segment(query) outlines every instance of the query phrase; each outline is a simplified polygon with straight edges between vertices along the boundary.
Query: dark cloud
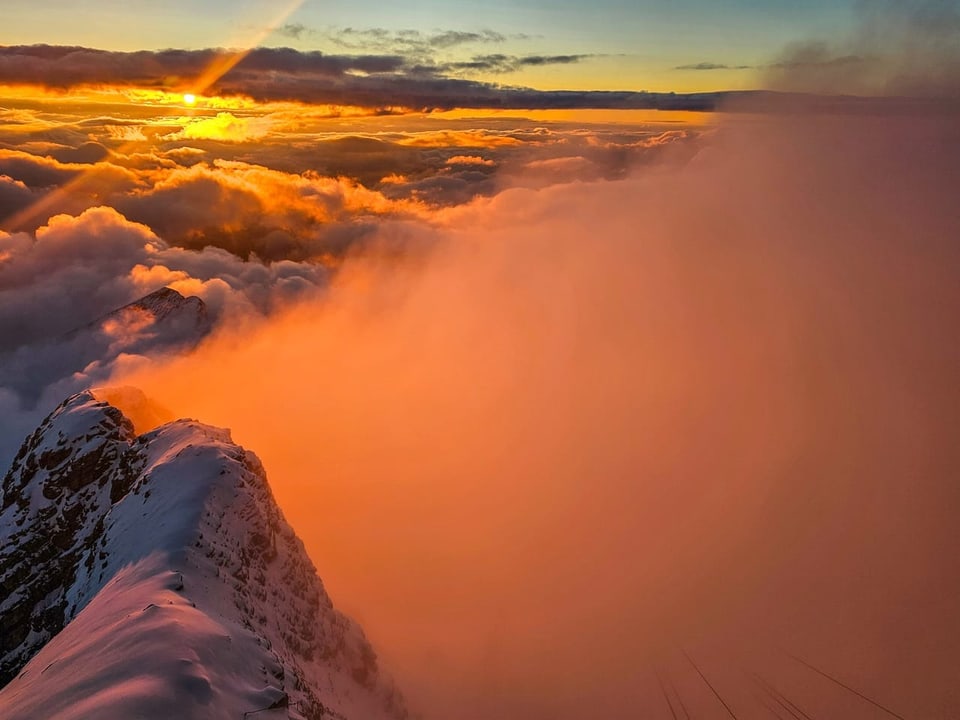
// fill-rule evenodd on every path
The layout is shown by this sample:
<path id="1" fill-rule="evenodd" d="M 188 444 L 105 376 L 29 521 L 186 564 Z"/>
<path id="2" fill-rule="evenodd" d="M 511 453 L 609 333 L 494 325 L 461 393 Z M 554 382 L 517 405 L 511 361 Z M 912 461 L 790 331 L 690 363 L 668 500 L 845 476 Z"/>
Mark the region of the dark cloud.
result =
<path id="1" fill-rule="evenodd" d="M 0 172 L 12 178 L 20 181 L 32 188 L 45 188 L 59 185 L 68 181 L 82 172 L 84 168 L 74 167 L 48 157 L 42 157 L 20 151 L 0 151 Z M 68 151 L 72 148 L 63 148 Z"/>
<path id="2" fill-rule="evenodd" d="M 350 76 L 337 83 L 323 83 L 312 77 L 292 75 L 266 77 L 231 73 L 218 82 L 217 91 L 229 94 L 246 95 L 260 101 L 298 101 L 369 107 L 402 107 L 426 111 L 465 108 L 528 109 L 645 109 L 707 111 L 716 109 L 726 93 L 697 93 L 687 94 L 615 91 L 540 91 L 528 88 L 503 86 L 457 78 L 437 76 L 422 72 L 414 75 L 390 75 Z"/>
<path id="3" fill-rule="evenodd" d="M 565 65 L 577 63 L 596 56 L 590 54 L 568 55 L 552 55 L 548 56 L 540 55 L 519 56 L 500 54 L 475 55 L 472 60 L 446 63 L 436 69 L 443 73 L 452 74 L 467 72 L 490 73 L 513 73 L 525 67 L 537 67 L 551 65 Z"/>
<path id="4" fill-rule="evenodd" d="M 577 63 L 586 58 L 595 57 L 592 55 L 580 54 L 582 55 L 550 55 L 546 56 L 540 55 L 534 55 L 522 57 L 517 60 L 520 65 L 533 66 L 538 66 L 554 64 L 568 64 Z"/>
<path id="5" fill-rule="evenodd" d="M 488 43 L 501 43 L 505 41 L 506 37 L 500 33 L 488 30 L 481 32 L 446 31 L 426 37 L 426 42 L 433 47 L 444 48 L 448 48 L 465 44 Z"/>
<path id="6" fill-rule="evenodd" d="M 400 72 L 406 65 L 406 61 L 401 55 L 360 55 L 354 56 L 328 55 L 318 51 L 303 52 L 289 48 L 256 48 L 245 55 L 236 67 L 237 74 L 242 77 L 244 73 L 255 72 L 279 73 L 320 77 L 339 77 L 356 72 L 375 74 L 386 74 Z"/>
<path id="7" fill-rule="evenodd" d="M 12 215 L 32 203 L 36 198 L 32 191 L 22 181 L 13 179 L 6 175 L 0 173 L 0 218 Z"/>
<path id="8" fill-rule="evenodd" d="M 676 70 L 693 70 L 698 71 L 721 70 L 735 70 L 752 69 L 751 65 L 736 65 L 732 66 L 726 64 L 710 62 L 701 62 L 697 63 L 681 65 L 674 68 Z"/>
<path id="9" fill-rule="evenodd" d="M 299 40 L 306 34 L 310 34 L 311 30 L 301 23 L 287 23 L 273 31 L 282 36 Z"/>
<path id="10" fill-rule="evenodd" d="M 507 41 L 507 36 L 493 30 L 471 31 L 450 30 L 427 33 L 411 29 L 395 31 L 379 28 L 359 29 L 348 27 L 334 30 L 325 35 L 328 40 L 339 47 L 350 50 L 398 52 L 408 56 L 429 57 L 438 50 L 447 50 L 464 45 L 497 44 Z"/>
<path id="11" fill-rule="evenodd" d="M 76 214 L 87 208 L 100 204 L 107 198 L 133 192 L 144 180 L 131 170 L 106 160 L 95 163 L 63 163 L 49 156 L 39 156 L 20 151 L 0 150 L 0 173 L 21 183 L 32 191 L 32 202 L 20 207 L 9 207 L 0 216 L 0 228 L 11 230 L 35 229 L 56 212 Z M 44 212 L 26 217 L 20 213 L 34 206 L 44 207 Z M 60 148 L 54 152 L 69 154 L 69 148 Z M 82 148 L 81 154 L 89 152 Z"/>
<path id="12" fill-rule="evenodd" d="M 410 30 L 395 32 L 382 28 L 376 28 L 358 29 L 350 27 L 346 27 L 331 33 L 327 36 L 334 44 L 347 50 L 367 49 L 371 47 L 381 48 L 385 47 L 395 47 L 394 41 L 400 44 L 422 43 L 422 35 L 420 31 Z"/>
<path id="13" fill-rule="evenodd" d="M 437 205 L 446 205 L 466 203 L 479 196 L 491 196 L 500 188 L 493 172 L 488 172 L 469 166 L 456 172 L 449 172 L 425 174 L 418 178 L 407 178 L 386 183 L 379 188 L 385 196 L 395 198 L 413 198 Z"/>
<path id="14" fill-rule="evenodd" d="M 34 83 L 63 89 L 90 84 L 131 85 L 149 87 L 188 85 L 216 62 L 237 55 L 238 51 L 220 49 L 119 52 L 66 46 L 32 45 L 0 48 L 0 83 Z M 305 74 L 317 77 L 340 77 L 350 72 L 386 73 L 401 70 L 405 61 L 399 56 L 365 55 L 361 56 L 329 55 L 317 51 L 302 52 L 287 48 L 256 48 L 248 52 L 242 52 L 243 58 L 235 69 L 238 75 L 251 72 Z"/>
<path id="15" fill-rule="evenodd" d="M 443 72 L 484 69 L 501 73 L 527 66 L 576 63 L 588 58 L 584 55 L 479 56 L 460 68 L 415 61 L 401 54 L 363 55 L 329 55 L 319 52 L 303 52 L 287 48 L 257 48 L 247 53 L 206 92 L 247 96 L 260 101 L 294 101 L 375 108 L 398 107 L 419 109 L 484 108 L 612 108 L 688 110 L 709 110 L 715 108 L 723 93 L 674 94 L 670 93 L 587 91 L 541 91 L 520 87 L 510 87 L 447 76 Z M 236 54 L 222 49 L 115 52 L 76 47 L 38 45 L 0 47 L 0 82 L 37 84 L 60 89 L 99 84 L 180 89 L 190 88 L 207 68 Z M 426 40 L 450 44 L 457 36 L 446 33 Z M 487 42 L 495 42 L 495 35 L 484 36 Z"/>
<path id="16" fill-rule="evenodd" d="M 127 126 L 138 126 L 142 125 L 142 120 L 130 119 L 102 115 L 100 116 L 83 118 L 76 121 L 75 124 L 78 127 L 91 127 L 114 126 L 122 127 Z"/>
<path id="17" fill-rule="evenodd" d="M 94 142 L 87 142 L 75 148 L 69 147 L 51 151 L 50 155 L 55 159 L 62 163 L 94 164 L 107 158 L 110 154 L 108 149 L 100 143 Z"/>

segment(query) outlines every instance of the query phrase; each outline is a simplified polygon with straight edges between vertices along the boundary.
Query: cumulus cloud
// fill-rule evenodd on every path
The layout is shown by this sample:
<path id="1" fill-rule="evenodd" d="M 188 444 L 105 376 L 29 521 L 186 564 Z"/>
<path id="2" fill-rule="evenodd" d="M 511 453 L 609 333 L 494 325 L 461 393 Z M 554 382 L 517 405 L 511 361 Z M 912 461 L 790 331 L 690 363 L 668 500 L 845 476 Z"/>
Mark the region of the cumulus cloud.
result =
<path id="1" fill-rule="evenodd" d="M 8 177 L 10 176 L 0 174 L 0 217 L 6 217 L 27 206 L 32 203 L 35 199 L 34 195 L 24 182 Z"/>
<path id="2" fill-rule="evenodd" d="M 341 255 L 369 235 L 377 220 L 388 217 L 425 217 L 431 207 L 462 203 L 526 181 L 539 186 L 563 179 L 558 175 L 523 173 L 526 164 L 565 157 L 583 157 L 597 167 L 592 177 L 621 177 L 630 167 L 652 161 L 669 142 L 696 141 L 698 129 L 672 130 L 653 124 L 618 127 L 570 122 L 540 124 L 522 119 L 459 120 L 360 119 L 349 122 L 349 132 L 282 110 L 268 114 L 230 113 L 145 117 L 135 125 L 119 125 L 108 115 L 82 121 L 66 116 L 70 128 L 82 123 L 86 134 L 73 142 L 21 141 L 0 129 L 0 145 L 6 140 L 17 149 L 0 150 L 0 172 L 9 178 L 0 193 L 0 229 L 33 231 L 59 212 L 76 215 L 93 206 L 108 205 L 118 208 L 127 218 L 147 225 L 168 243 L 194 248 L 215 245 L 244 257 L 252 252 L 267 260 Z M 108 153 L 97 162 L 64 161 L 82 156 L 89 160 Z"/>
<path id="3" fill-rule="evenodd" d="M 200 163 L 163 174 L 149 189 L 116 198 L 115 203 L 128 217 L 146 223 L 177 245 L 198 248 L 213 245 L 245 257 L 252 253 L 269 260 L 314 258 L 324 255 L 340 255 L 366 234 L 371 219 L 387 216 L 416 216 L 423 211 L 416 203 L 402 199 L 393 200 L 346 179 L 325 177 L 312 173 L 293 175 L 238 161 L 215 160 L 211 165 Z"/>
<path id="4" fill-rule="evenodd" d="M 128 169 L 107 160 L 94 163 L 59 162 L 50 155 L 40 156 L 18 150 L 0 150 L 0 173 L 24 185 L 31 191 L 30 195 L 20 193 L 21 202 L 9 204 L 0 215 L 0 227 L 11 230 L 34 229 L 56 213 L 78 213 L 87 208 L 100 203 L 106 197 L 132 191 L 142 180 Z M 68 154 L 69 145 L 58 150 L 62 154 Z"/>
<path id="5" fill-rule="evenodd" d="M 4 293 L 0 336 L 4 349 L 31 342 L 46 334 L 63 333 L 77 325 L 79 317 L 90 319 L 131 299 L 124 294 L 125 275 L 132 265 L 131 254 L 138 262 L 158 247 L 159 239 L 145 226 L 128 222 L 111 208 L 89 210 L 78 218 L 62 215 L 51 218 L 48 224 L 38 230 L 35 239 L 24 235 L 7 235 L 3 240 L 6 261 L 0 267 L 0 285 Z M 50 317 L 47 322 L 38 325 L 34 311 Z"/>
<path id="6" fill-rule="evenodd" d="M 171 285 L 191 279 L 200 283 L 192 291 L 209 301 L 216 314 L 231 308 L 203 294 L 201 284 L 218 279 L 239 292 L 234 302 L 242 303 L 244 309 L 268 310 L 270 299 L 260 291 L 290 277 L 292 267 L 313 284 L 321 284 L 326 274 L 324 267 L 306 263 L 275 263 L 247 262 L 220 248 L 207 248 L 200 252 L 170 246 L 145 225 L 130 221 L 111 207 L 90 208 L 78 216 L 60 215 L 53 218 L 32 237 L 24 233 L 0 236 L 4 259 L 0 269 L 0 292 L 5 297 L 0 310 L 0 349 L 7 350 L 57 336 L 164 285 Z"/>
<path id="7" fill-rule="evenodd" d="M 8 462 L 29 426 L 69 393 L 102 381 L 122 366 L 127 368 L 148 357 L 181 349 L 185 343 L 198 340 L 196 314 L 191 314 L 182 322 L 173 318 L 157 325 L 153 316 L 136 308 L 106 317 L 111 312 L 164 286 L 205 301 L 204 323 L 237 322 L 271 312 L 303 295 L 318 291 L 328 276 L 324 266 L 308 263 L 245 261 L 222 249 L 208 248 L 200 252 L 171 247 L 146 226 L 129 220 L 111 207 L 94 207 L 76 216 L 57 215 L 32 235 L 0 233 L 0 382 L 7 411 L 0 446 L 0 465 Z"/>
<path id="8" fill-rule="evenodd" d="M 77 175 L 85 169 L 80 167 L 74 167 L 49 157 L 41 157 L 28 152 L 13 150 L 0 150 L 0 171 L 8 176 L 15 177 L 26 185 L 35 188 L 46 188 L 63 184 Z"/>

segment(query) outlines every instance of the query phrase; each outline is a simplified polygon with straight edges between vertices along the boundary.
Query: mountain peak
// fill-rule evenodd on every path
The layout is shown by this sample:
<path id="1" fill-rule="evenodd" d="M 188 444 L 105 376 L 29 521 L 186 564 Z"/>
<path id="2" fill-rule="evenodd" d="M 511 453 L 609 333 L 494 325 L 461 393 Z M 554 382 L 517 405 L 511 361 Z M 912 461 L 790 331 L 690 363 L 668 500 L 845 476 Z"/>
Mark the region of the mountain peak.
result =
<path id="1" fill-rule="evenodd" d="M 161 321 L 172 312 L 181 310 L 186 306 L 197 308 L 204 308 L 205 315 L 205 305 L 199 297 L 193 296 L 186 297 L 176 290 L 169 287 L 163 287 L 113 311 L 111 314 L 134 308 L 149 310 L 153 314 L 156 321 Z"/>
<path id="2" fill-rule="evenodd" d="M 397 718 L 406 716 L 399 694 L 379 672 L 375 654 L 358 626 L 334 609 L 310 559 L 274 501 L 262 466 L 256 456 L 233 443 L 227 431 L 190 420 L 177 420 L 138 436 L 123 412 L 86 391 L 64 401 L 25 442 L 3 484 L 0 517 L 0 603 L 5 625 L 0 649 L 0 713 L 5 718 L 43 717 L 61 720 L 94 716 L 160 718 L 242 717 L 247 713 L 271 710 L 262 717 L 317 718 Z"/>
<path id="3" fill-rule="evenodd" d="M 185 296 L 173 288 L 162 287 L 154 291 L 122 306 L 116 308 L 94 320 L 67 333 L 65 337 L 70 338 L 79 334 L 96 331 L 115 336 L 121 327 L 125 332 L 142 333 L 146 328 L 153 332 L 158 328 L 164 328 L 168 333 L 171 329 L 184 337 L 177 337 L 175 342 L 197 341 L 209 331 L 210 322 L 206 305 L 201 298 L 194 296 Z"/>

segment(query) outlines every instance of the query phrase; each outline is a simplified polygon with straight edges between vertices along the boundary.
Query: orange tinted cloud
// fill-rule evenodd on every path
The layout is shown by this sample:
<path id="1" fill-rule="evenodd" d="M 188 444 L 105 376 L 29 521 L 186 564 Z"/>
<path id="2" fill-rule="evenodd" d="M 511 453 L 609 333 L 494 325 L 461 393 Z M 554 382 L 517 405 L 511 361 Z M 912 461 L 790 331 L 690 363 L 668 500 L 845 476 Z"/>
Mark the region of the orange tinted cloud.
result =
<path id="1" fill-rule="evenodd" d="M 197 243 L 208 231 L 215 242 L 227 242 L 216 233 L 244 233 L 249 228 L 283 231 L 293 238 L 318 239 L 325 225 L 367 217 L 388 216 L 420 216 L 425 210 L 418 202 L 407 200 L 392 200 L 349 179 L 325 177 L 309 172 L 297 175 L 237 161 L 216 160 L 210 165 L 203 163 L 170 171 L 158 170 L 153 186 L 118 200 L 118 205 L 131 217 L 144 219 L 172 241 Z M 264 244 L 257 251 L 270 258 L 303 255 L 293 247 L 284 246 L 275 252 Z M 229 248 L 246 255 L 242 246 Z"/>
<path id="2" fill-rule="evenodd" d="M 663 701 L 651 669 L 665 648 L 687 647 L 707 654 L 741 714 L 762 713 L 737 667 L 790 676 L 784 660 L 758 666 L 752 645 L 784 646 L 856 680 L 858 689 L 922 717 L 952 703 L 960 629 L 949 601 L 960 589 L 953 563 L 957 410 L 956 243 L 957 134 L 954 123 L 928 118 L 821 119 L 727 128 L 692 162 L 622 181 L 517 189 L 440 214 L 446 230 L 386 223 L 380 231 L 418 237 L 420 253 L 352 258 L 325 298 L 219 339 L 193 356 L 128 378 L 177 412 L 233 428 L 235 438 L 262 454 L 278 498 L 319 564 L 333 596 L 360 619 L 414 703 L 433 717 L 580 718 L 598 713 L 620 718 Z M 872 707 L 837 710 L 808 683 L 803 697 L 824 716 L 865 717 Z M 710 712 L 705 700 L 681 684 L 695 711 Z"/>
<path id="3" fill-rule="evenodd" d="M 423 216 L 424 208 L 463 203 L 516 183 L 548 184 L 562 179 L 558 173 L 522 173 L 528 162 L 583 157 L 593 166 L 590 177 L 621 177 L 630 165 L 645 160 L 660 129 L 655 126 L 576 126 L 493 119 L 478 126 L 463 120 L 423 116 L 342 122 L 326 116 L 328 110 L 281 105 L 210 115 L 210 107 L 190 110 L 165 103 L 179 98 L 156 90 L 157 98 L 143 94 L 139 106 L 116 104 L 127 99 L 123 94 L 104 92 L 101 105 L 67 97 L 63 106 L 41 103 L 26 114 L 46 129 L 6 134 L 0 126 L 0 143 L 15 144 L 18 150 L 0 159 L 0 171 L 12 177 L 0 193 L 0 211 L 7 207 L 5 226 L 30 230 L 58 212 L 76 214 L 93 205 L 114 205 L 129 217 L 149 224 L 173 243 L 218 244 L 244 255 L 252 250 L 270 257 L 303 257 L 318 235 L 337 237 L 333 243 L 317 250 L 317 255 L 337 255 L 355 239 L 369 233 L 369 219 L 389 215 Z M 184 168 L 202 165 L 216 169 L 193 177 L 194 192 L 161 209 L 158 195 L 173 196 L 170 178 Z M 237 171 L 214 161 L 237 162 L 269 169 L 274 174 L 256 179 L 268 191 L 260 192 L 253 184 L 237 182 Z M 299 197 L 313 194 L 322 200 L 316 211 Z M 694 133 L 670 136 L 694 141 Z M 292 203 L 286 212 L 280 209 L 281 199 Z"/>
<path id="4" fill-rule="evenodd" d="M 469 165 L 490 166 L 494 166 L 496 162 L 484 158 L 480 156 L 475 156 L 457 155 L 446 159 L 446 165 Z"/>
<path id="5" fill-rule="evenodd" d="M 521 145 L 522 141 L 514 137 L 482 130 L 464 130 L 460 131 L 448 130 L 433 132 L 421 132 L 415 133 L 408 137 L 398 140 L 398 144 L 416 147 L 457 147 L 492 148 Z"/>
<path id="6" fill-rule="evenodd" d="M 169 140 L 184 139 L 205 139 L 235 142 L 244 142 L 264 137 L 270 130 L 271 120 L 267 117 L 250 118 L 246 117 L 239 117 L 227 112 L 219 112 L 215 117 L 196 119 L 188 121 L 180 132 L 169 135 L 164 138 Z"/>

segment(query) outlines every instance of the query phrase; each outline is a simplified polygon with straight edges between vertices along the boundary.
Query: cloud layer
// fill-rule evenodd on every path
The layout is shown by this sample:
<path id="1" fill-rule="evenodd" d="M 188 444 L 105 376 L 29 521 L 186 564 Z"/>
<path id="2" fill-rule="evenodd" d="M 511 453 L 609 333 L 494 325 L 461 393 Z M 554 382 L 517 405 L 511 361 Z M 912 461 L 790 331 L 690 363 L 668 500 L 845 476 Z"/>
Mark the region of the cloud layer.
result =
<path id="1" fill-rule="evenodd" d="M 339 122 L 283 107 L 257 113 L 209 110 L 189 115 L 147 115 L 141 118 L 56 116 L 40 111 L 7 111 L 21 122 L 5 122 L 0 112 L 0 229 L 33 231 L 56 213 L 78 214 L 88 207 L 106 204 L 118 209 L 129 219 L 145 224 L 171 244 L 197 248 L 215 244 L 244 257 L 252 252 L 265 259 L 304 259 L 339 254 L 370 233 L 373 223 L 385 217 L 424 220 L 435 207 L 466 202 L 511 185 L 564 180 L 542 173 L 542 161 L 579 163 L 585 170 L 584 179 L 621 177 L 633 167 L 651 162 L 672 146 L 692 145 L 699 129 L 659 124 L 624 126 L 595 123 L 555 122 L 540 124 L 518 118 L 479 120 L 359 119 Z M 449 162 L 459 156 L 476 158 L 473 163 Z"/>
<path id="2" fill-rule="evenodd" d="M 380 108 L 444 109 L 459 108 L 595 108 L 711 110 L 724 93 L 689 94 L 597 91 L 543 91 L 454 77 L 465 72 L 510 72 L 525 66 L 576 63 L 588 57 L 582 54 L 510 56 L 502 54 L 483 54 L 467 61 L 424 64 L 403 55 L 336 55 L 285 48 L 257 48 L 247 51 L 216 49 L 119 52 L 79 47 L 37 45 L 0 47 L 0 83 L 38 85 L 62 90 L 84 86 L 105 85 L 116 87 L 161 88 L 175 91 L 244 96 L 259 101 L 287 101 Z M 218 65 L 229 69 L 223 74 L 209 72 Z"/>
<path id="3" fill-rule="evenodd" d="M 66 393 L 100 382 L 120 367 L 175 349 L 176 343 L 153 326 L 125 334 L 122 342 L 94 324 L 105 314 L 165 285 L 205 300 L 214 324 L 270 314 L 299 296 L 323 288 L 332 268 L 369 245 L 403 251 L 420 245 L 424 227 L 444 224 L 441 210 L 515 186 L 544 187 L 554 183 L 617 178 L 678 148 L 678 158 L 692 153 L 699 130 L 658 125 L 618 126 L 564 123 L 541 125 L 520 119 L 479 121 L 409 119 L 333 120 L 283 108 L 249 115 L 238 110 L 180 115 L 154 109 L 147 113 L 90 114 L 84 105 L 48 108 L 43 105 L 0 111 L 0 358 L 6 431 L 0 450 L 0 464 L 9 458 L 24 433 Z"/>

